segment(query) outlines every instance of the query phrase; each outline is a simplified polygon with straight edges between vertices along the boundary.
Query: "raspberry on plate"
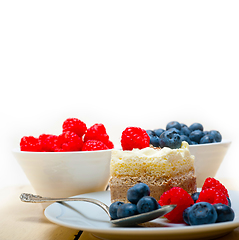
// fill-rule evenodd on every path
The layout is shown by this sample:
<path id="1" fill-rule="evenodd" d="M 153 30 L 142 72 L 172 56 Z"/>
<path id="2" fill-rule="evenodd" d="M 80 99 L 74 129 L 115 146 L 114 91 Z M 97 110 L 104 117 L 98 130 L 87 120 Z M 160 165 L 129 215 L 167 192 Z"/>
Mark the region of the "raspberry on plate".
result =
<path id="1" fill-rule="evenodd" d="M 74 132 L 66 131 L 59 135 L 58 138 L 59 149 L 55 150 L 60 152 L 71 151 L 81 151 L 83 144 L 82 138 L 80 137 L 76 134 Z"/>
<path id="2" fill-rule="evenodd" d="M 149 147 L 150 142 L 150 138 L 146 131 L 145 130 L 138 127 L 128 127 L 122 132 L 121 141 L 121 145 L 123 150 L 131 150 L 135 148 L 142 149 L 146 147 Z"/>
<path id="3" fill-rule="evenodd" d="M 87 129 L 86 124 L 80 120 L 76 118 L 70 118 L 66 119 L 63 123 L 62 128 L 63 128 L 63 132 L 69 131 L 73 132 L 79 136 L 80 137 L 82 137 L 85 133 Z"/>
<path id="4" fill-rule="evenodd" d="M 109 149 L 103 142 L 96 140 L 89 140 L 87 141 L 83 144 L 82 151 L 89 151 L 104 150 Z"/>
<path id="5" fill-rule="evenodd" d="M 100 123 L 97 123 L 95 124 L 89 128 L 87 130 L 84 137 L 84 142 L 87 142 L 89 140 L 97 140 L 103 142 L 108 148 L 112 149 L 114 147 L 112 142 L 109 139 L 109 137 L 106 131 L 106 129 L 104 125 Z"/>
<path id="6" fill-rule="evenodd" d="M 199 195 L 198 200 L 195 202 L 207 202 L 211 204 L 215 204 L 220 203 L 227 205 L 228 205 L 228 201 L 227 196 L 220 191 L 214 188 L 207 188 L 203 190 L 202 190 Z"/>
<path id="7" fill-rule="evenodd" d="M 39 139 L 32 136 L 24 136 L 23 138 L 22 136 L 20 143 L 20 147 L 21 151 L 25 151 L 40 152 L 42 149 L 41 141 L 39 141 Z"/>
<path id="8" fill-rule="evenodd" d="M 225 186 L 219 181 L 214 178 L 208 177 L 205 181 L 203 185 L 202 190 L 209 188 L 214 188 L 220 191 L 228 197 L 229 197 L 228 191 L 227 190 Z"/>
<path id="9" fill-rule="evenodd" d="M 173 204 L 175 204 L 178 206 L 170 212 L 165 215 L 166 218 L 172 222 L 176 222 L 174 223 L 180 222 L 184 222 L 183 215 L 184 210 L 194 204 L 194 202 L 190 195 L 189 196 L 188 192 L 183 189 L 179 187 L 174 187 L 169 190 L 163 193 L 158 202 L 160 205 L 161 206 Z"/>

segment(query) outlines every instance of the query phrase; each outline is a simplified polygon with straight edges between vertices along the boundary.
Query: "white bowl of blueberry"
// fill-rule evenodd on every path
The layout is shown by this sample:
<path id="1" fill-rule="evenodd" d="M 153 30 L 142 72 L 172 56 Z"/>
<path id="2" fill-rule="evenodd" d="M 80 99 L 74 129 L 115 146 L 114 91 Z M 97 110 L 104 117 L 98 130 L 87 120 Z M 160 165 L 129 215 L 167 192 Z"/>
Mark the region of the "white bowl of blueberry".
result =
<path id="1" fill-rule="evenodd" d="M 205 131 L 203 125 L 200 123 L 194 123 L 189 126 L 185 124 L 176 121 L 172 121 L 167 124 L 165 129 L 161 128 L 152 130 L 146 130 L 150 138 L 150 144 L 155 147 L 169 147 L 174 149 L 176 148 L 180 148 L 182 141 L 188 142 L 189 146 L 190 153 L 195 156 L 195 168 L 197 180 L 197 187 L 202 187 L 204 180 L 208 177 L 215 177 L 216 174 L 226 154 L 231 143 L 231 141 L 222 139 L 222 136 L 220 132 L 216 130 Z"/>

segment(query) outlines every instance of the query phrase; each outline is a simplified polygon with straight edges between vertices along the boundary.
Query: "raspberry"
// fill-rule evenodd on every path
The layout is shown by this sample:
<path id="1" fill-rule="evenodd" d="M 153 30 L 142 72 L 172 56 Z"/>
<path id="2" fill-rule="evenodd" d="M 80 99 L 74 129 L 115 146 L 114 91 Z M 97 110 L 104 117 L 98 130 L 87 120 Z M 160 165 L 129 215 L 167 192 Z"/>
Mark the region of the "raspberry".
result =
<path id="1" fill-rule="evenodd" d="M 70 131 L 75 133 L 80 137 L 82 137 L 85 133 L 87 129 L 86 124 L 80 120 L 76 118 L 70 118 L 66 119 L 63 123 L 63 127 L 62 125 L 63 131 L 63 132 Z"/>
<path id="2" fill-rule="evenodd" d="M 205 181 L 203 186 L 202 189 L 203 190 L 209 188 L 214 188 L 220 191 L 228 197 L 229 197 L 228 191 L 227 191 L 226 187 L 217 180 L 214 178 L 208 177 Z"/>
<path id="3" fill-rule="evenodd" d="M 65 132 L 64 132 L 58 136 L 58 148 L 54 150 L 57 151 L 64 152 L 69 151 L 81 151 L 83 144 L 82 138 L 80 137 L 76 134 L 73 132 L 67 131 Z"/>
<path id="4" fill-rule="evenodd" d="M 169 190 L 163 193 L 160 198 L 158 202 L 161 206 L 165 205 L 176 204 L 177 206 L 170 212 L 165 215 L 166 218 L 172 222 L 184 222 L 183 217 L 183 211 L 187 208 L 194 204 L 194 202 L 190 195 L 183 189 L 179 187 L 174 187 Z"/>
<path id="5" fill-rule="evenodd" d="M 103 142 L 105 144 L 107 144 L 109 141 L 109 137 L 107 133 L 106 134 L 106 129 L 104 125 L 100 123 L 97 123 L 95 124 L 89 128 L 87 130 L 84 137 L 84 142 L 88 141 L 89 140 L 97 140 Z"/>
<path id="6" fill-rule="evenodd" d="M 150 138 L 145 130 L 138 127 L 128 127 L 122 132 L 121 141 L 121 145 L 123 150 L 131 150 L 135 148 L 141 149 L 147 147 L 149 147 L 150 139 Z"/>
<path id="7" fill-rule="evenodd" d="M 58 150 L 59 148 L 58 136 L 49 134 L 41 134 L 39 137 L 39 141 L 41 141 L 42 147 L 42 151 L 45 152 L 53 152 Z"/>
<path id="8" fill-rule="evenodd" d="M 89 151 L 104 150 L 109 149 L 103 142 L 96 140 L 89 140 L 85 142 L 82 148 L 82 151 Z"/>
<path id="9" fill-rule="evenodd" d="M 113 141 L 112 143 L 109 139 L 107 143 L 104 144 L 110 149 L 113 149 L 114 147 Z"/>
<path id="10" fill-rule="evenodd" d="M 24 136 L 23 138 L 22 136 L 20 143 L 20 147 L 21 151 L 25 151 L 40 152 L 42 149 L 41 141 L 37 140 L 39 139 L 32 136 Z"/>
<path id="11" fill-rule="evenodd" d="M 211 204 L 221 203 L 227 205 L 228 205 L 228 200 L 226 195 L 225 195 L 220 191 L 214 188 L 206 188 L 200 192 L 198 200 L 195 202 L 207 202 Z"/>

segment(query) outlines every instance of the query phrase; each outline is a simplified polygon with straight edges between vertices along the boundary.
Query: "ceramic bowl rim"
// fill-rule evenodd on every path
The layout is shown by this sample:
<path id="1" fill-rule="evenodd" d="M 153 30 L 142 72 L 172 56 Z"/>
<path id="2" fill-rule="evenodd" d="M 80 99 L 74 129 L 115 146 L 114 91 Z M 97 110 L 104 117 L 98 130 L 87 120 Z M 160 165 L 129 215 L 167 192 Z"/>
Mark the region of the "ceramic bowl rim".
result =
<path id="1" fill-rule="evenodd" d="M 189 145 L 190 148 L 202 147 L 207 146 L 209 147 L 210 146 L 222 145 L 226 144 L 230 144 L 233 142 L 230 140 L 224 139 L 223 138 L 221 142 L 209 143 L 203 144 Z"/>
<path id="2" fill-rule="evenodd" d="M 25 154 L 29 154 L 29 155 L 33 154 L 42 155 L 49 155 L 47 154 L 54 155 L 63 155 L 76 154 L 74 155 L 78 154 L 82 154 L 80 155 L 91 153 L 91 154 L 98 153 L 103 153 L 112 151 L 113 149 L 100 150 L 90 151 L 75 151 L 59 152 L 40 152 L 26 151 L 22 151 L 18 148 L 16 148 L 11 151 L 14 153 Z"/>

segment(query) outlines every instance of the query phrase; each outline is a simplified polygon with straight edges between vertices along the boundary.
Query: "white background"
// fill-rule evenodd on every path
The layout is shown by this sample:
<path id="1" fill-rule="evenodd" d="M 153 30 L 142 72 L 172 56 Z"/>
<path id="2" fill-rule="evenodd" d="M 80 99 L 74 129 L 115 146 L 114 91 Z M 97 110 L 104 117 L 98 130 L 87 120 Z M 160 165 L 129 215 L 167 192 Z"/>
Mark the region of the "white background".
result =
<path id="1" fill-rule="evenodd" d="M 60 134 L 63 121 L 70 117 L 76 117 L 85 122 L 88 127 L 96 123 L 104 123 L 112 141 L 118 145 L 122 130 L 128 126 L 137 126 L 147 129 L 164 128 L 169 121 L 175 120 L 189 124 L 200 121 L 206 130 L 218 129 L 225 139 L 232 139 L 232 144 L 218 172 L 218 177 L 234 177 L 239 179 L 238 169 L 239 121 L 238 106 L 239 94 L 238 90 L 239 68 L 239 1 L 233 1 L 123 1 L 23 1 L 0 1 L 0 77 L 1 81 L 0 96 L 1 109 L 0 128 L 0 187 L 22 184 L 28 184 L 28 181 L 11 153 L 12 149 L 19 147 L 20 137 L 32 135 L 37 137 L 43 133 Z"/>

